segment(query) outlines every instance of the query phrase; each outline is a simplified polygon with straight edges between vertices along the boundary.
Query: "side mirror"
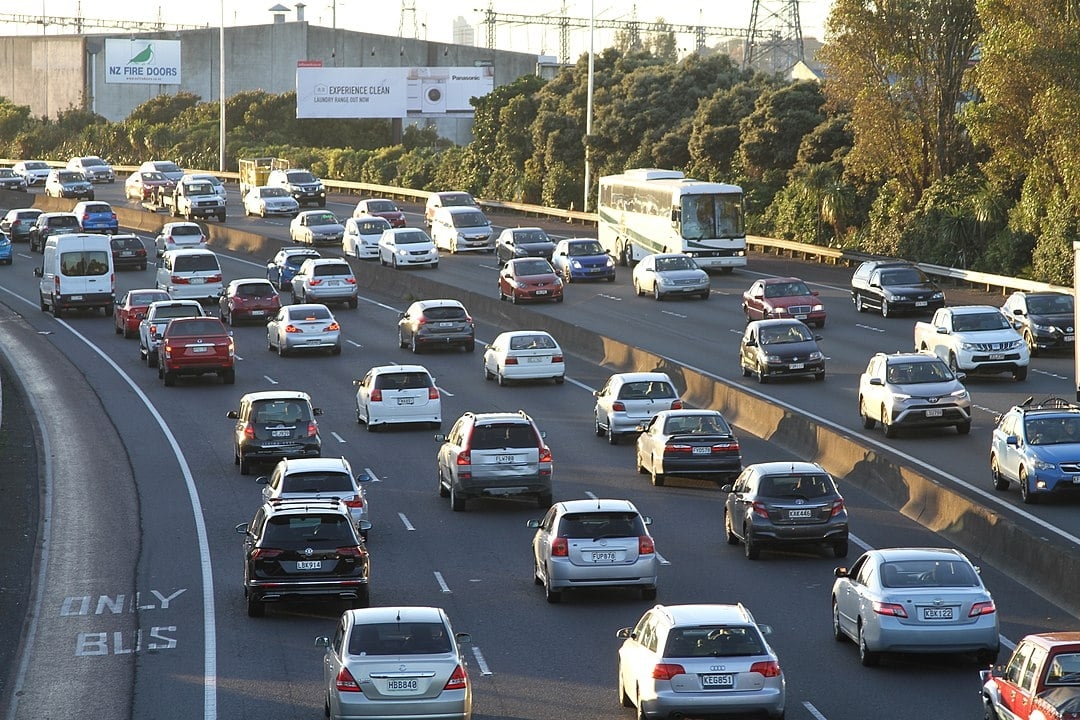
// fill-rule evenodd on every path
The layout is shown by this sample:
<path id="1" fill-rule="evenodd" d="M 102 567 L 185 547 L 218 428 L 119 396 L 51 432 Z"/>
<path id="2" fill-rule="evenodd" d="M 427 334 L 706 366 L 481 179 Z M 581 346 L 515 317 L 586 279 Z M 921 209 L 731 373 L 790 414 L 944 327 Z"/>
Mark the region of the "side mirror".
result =
<path id="1" fill-rule="evenodd" d="M 632 628 L 628 627 L 620 628 L 616 633 L 616 637 L 622 639 L 629 639 L 633 638 Z"/>
<path id="2" fill-rule="evenodd" d="M 371 529 L 372 525 L 370 521 L 366 520 L 362 520 L 358 522 L 358 527 L 360 531 L 365 533 Z"/>
<path id="3" fill-rule="evenodd" d="M 594 390 L 592 393 L 594 397 L 600 397 L 601 393 L 602 392 L 598 390 Z"/>
<path id="4" fill-rule="evenodd" d="M 823 340 L 823 336 L 819 335 L 814 335 L 814 339 L 816 342 L 820 342 Z"/>
<path id="5" fill-rule="evenodd" d="M 834 577 L 839 578 L 844 578 L 849 576 L 848 567 L 836 567 L 834 570 Z"/>
<path id="6" fill-rule="evenodd" d="M 459 632 L 455 634 L 455 638 L 458 643 L 471 643 L 472 641 L 471 634 L 463 632 Z"/>
<path id="7" fill-rule="evenodd" d="M 819 291 L 815 290 L 811 290 L 811 295 L 814 296 L 819 296 Z"/>
<path id="8" fill-rule="evenodd" d="M 540 521 L 536 519 L 531 519 L 526 522 L 526 526 L 529 528 L 536 529 L 540 527 Z"/>
<path id="9" fill-rule="evenodd" d="M 232 419 L 239 419 L 239 412 L 236 410 L 232 410 L 227 412 L 226 417 Z"/>
<path id="10" fill-rule="evenodd" d="M 726 484 L 720 487 L 720 491 L 725 493 L 729 493 L 733 491 L 733 485 L 731 484 Z"/>
<path id="11" fill-rule="evenodd" d="M 269 476 L 260 476 L 255 479 L 256 484 L 268 485 L 270 480 Z"/>
<path id="12" fill-rule="evenodd" d="M 869 384 L 875 386 L 884 386 L 884 382 L 881 378 L 877 377 L 873 377 L 869 379 Z"/>
<path id="13" fill-rule="evenodd" d="M 41 278 L 43 275 L 43 269 L 40 267 L 35 267 L 33 270 L 33 275 L 36 277 Z"/>
<path id="14" fill-rule="evenodd" d="M 1011 435 L 1007 437 L 1005 441 L 1007 445 L 1015 447 L 1019 445 L 1019 440 L 1017 436 Z"/>
<path id="15" fill-rule="evenodd" d="M 319 416 L 323 415 L 323 410 L 320 408 L 314 408 L 313 407 L 312 412 L 314 416 Z"/>
<path id="16" fill-rule="evenodd" d="M 353 385 L 358 387 L 361 386 L 363 381 L 358 379 L 354 379 L 352 382 Z"/>
<path id="17" fill-rule="evenodd" d="M 235 526 L 235 531 L 239 534 L 247 534 L 248 530 L 248 526 L 247 523 L 242 523 Z"/>
<path id="18" fill-rule="evenodd" d="M 744 341 L 743 345 L 746 347 L 757 347 L 758 343 L 753 339 L 749 339 L 745 341 Z"/>
<path id="19" fill-rule="evenodd" d="M 446 441 L 446 435 L 442 434 L 434 434 L 433 439 L 437 442 L 441 443 Z"/>
<path id="20" fill-rule="evenodd" d="M 642 520 L 645 525 L 650 526 L 652 525 L 653 521 L 651 517 L 652 516 L 642 516 Z"/>
<path id="21" fill-rule="evenodd" d="M 329 648 L 329 638 L 325 636 L 315 637 L 315 647 Z"/>

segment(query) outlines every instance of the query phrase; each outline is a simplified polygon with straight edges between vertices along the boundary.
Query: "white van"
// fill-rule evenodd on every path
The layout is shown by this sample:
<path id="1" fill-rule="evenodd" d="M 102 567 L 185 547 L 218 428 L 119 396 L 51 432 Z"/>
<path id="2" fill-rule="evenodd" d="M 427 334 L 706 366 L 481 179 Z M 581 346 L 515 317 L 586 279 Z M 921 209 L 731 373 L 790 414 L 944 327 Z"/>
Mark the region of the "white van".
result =
<path id="1" fill-rule="evenodd" d="M 171 299 L 191 299 L 203 302 L 218 302 L 223 289 L 222 273 L 218 259 L 214 252 L 207 249 L 188 248 L 165 251 L 157 261 L 156 287 L 169 293 Z"/>
<path id="2" fill-rule="evenodd" d="M 43 249 L 42 265 L 34 269 L 34 275 L 40 278 L 40 307 L 42 311 L 51 311 L 55 317 L 60 318 L 65 310 L 85 308 L 103 308 L 105 316 L 112 316 L 115 296 L 115 276 L 110 238 L 106 235 L 83 233 L 66 233 L 49 237 Z"/>

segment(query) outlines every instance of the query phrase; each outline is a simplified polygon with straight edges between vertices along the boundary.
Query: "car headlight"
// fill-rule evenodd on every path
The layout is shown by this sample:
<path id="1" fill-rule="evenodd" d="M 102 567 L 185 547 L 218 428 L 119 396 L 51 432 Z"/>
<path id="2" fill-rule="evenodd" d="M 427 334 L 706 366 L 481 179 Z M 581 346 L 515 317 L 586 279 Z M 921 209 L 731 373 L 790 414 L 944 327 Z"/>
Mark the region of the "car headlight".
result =
<path id="1" fill-rule="evenodd" d="M 1032 326 L 1034 330 L 1045 333 L 1051 333 L 1057 329 L 1052 326 L 1046 325 L 1041 325 L 1033 323 Z"/>
<path id="2" fill-rule="evenodd" d="M 824 307 L 823 304 L 816 304 L 812 306 L 811 311 L 814 312 L 820 312 L 824 311 Z"/>
<path id="3" fill-rule="evenodd" d="M 554 283 L 555 287 L 560 287 L 563 285 L 563 281 L 560 278 L 556 277 Z"/>
<path id="4" fill-rule="evenodd" d="M 933 293 L 933 294 L 930 299 L 936 300 L 940 300 L 944 299 L 944 293 L 940 291 Z"/>
<path id="5" fill-rule="evenodd" d="M 820 360 L 824 357 L 820 351 L 812 351 L 809 356 L 809 360 Z"/>
<path id="6" fill-rule="evenodd" d="M 575 269 L 581 269 L 582 267 L 580 261 L 576 260 L 572 260 L 570 263 L 571 267 Z"/>
<path id="7" fill-rule="evenodd" d="M 966 389 L 960 389 L 952 392 L 950 396 L 957 399 L 963 399 L 967 398 L 969 394 Z"/>
<path id="8" fill-rule="evenodd" d="M 886 300 L 891 301 L 895 301 L 903 299 L 902 296 L 893 293 L 887 290 L 883 293 Z"/>
<path id="9" fill-rule="evenodd" d="M 398 255 L 405 256 L 407 255 L 407 250 L 403 248 L 396 248 L 395 251 Z"/>
<path id="10" fill-rule="evenodd" d="M 1033 468 L 1037 470 L 1053 470 L 1057 467 L 1055 463 L 1048 462 L 1040 459 L 1035 459 L 1032 463 Z"/>
<path id="11" fill-rule="evenodd" d="M 767 362 L 772 363 L 777 363 L 781 362 L 780 356 L 773 354 L 766 354 L 765 358 Z"/>
<path id="12" fill-rule="evenodd" d="M 892 397 L 893 401 L 901 403 L 910 400 L 912 396 L 909 394 L 893 392 Z"/>
<path id="13" fill-rule="evenodd" d="M 615 263 L 613 258 L 609 257 L 607 257 L 605 261 L 606 267 L 611 268 L 615 266 Z"/>
<path id="14" fill-rule="evenodd" d="M 962 342 L 960 345 L 960 349 L 968 351 L 972 351 L 976 350 L 976 344 L 969 342 Z"/>
<path id="15" fill-rule="evenodd" d="M 1022 339 L 1013 341 L 1008 345 L 1008 349 L 1017 349 L 1025 345 L 1025 341 L 1024 342 Z"/>

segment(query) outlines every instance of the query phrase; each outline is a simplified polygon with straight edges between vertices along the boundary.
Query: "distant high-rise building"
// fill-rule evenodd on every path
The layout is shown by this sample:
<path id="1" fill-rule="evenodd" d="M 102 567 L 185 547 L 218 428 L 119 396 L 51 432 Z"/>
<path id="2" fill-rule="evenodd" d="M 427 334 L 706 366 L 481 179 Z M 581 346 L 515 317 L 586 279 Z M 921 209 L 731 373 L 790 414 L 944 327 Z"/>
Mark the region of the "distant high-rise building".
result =
<path id="1" fill-rule="evenodd" d="M 475 41 L 476 37 L 475 30 L 467 21 L 463 16 L 458 16 L 453 21 L 453 43 L 457 45 L 475 46 Z"/>

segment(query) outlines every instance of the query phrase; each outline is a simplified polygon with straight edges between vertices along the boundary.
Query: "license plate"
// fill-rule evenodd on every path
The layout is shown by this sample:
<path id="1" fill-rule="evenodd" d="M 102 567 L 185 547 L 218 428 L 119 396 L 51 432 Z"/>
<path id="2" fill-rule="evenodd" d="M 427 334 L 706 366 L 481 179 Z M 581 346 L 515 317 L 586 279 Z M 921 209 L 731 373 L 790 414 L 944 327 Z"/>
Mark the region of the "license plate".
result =
<path id="1" fill-rule="evenodd" d="M 1063 338 L 1064 342 L 1074 342 L 1074 335 L 1065 335 Z"/>
<path id="2" fill-rule="evenodd" d="M 949 620 L 953 619 L 953 610 L 950 606 L 943 608 L 923 608 L 923 618 L 929 620 Z"/>
<path id="3" fill-rule="evenodd" d="M 788 511 L 788 518 L 808 518 L 812 517 L 813 510 L 809 508 L 805 508 L 803 509 L 792 509 Z"/>
<path id="4" fill-rule="evenodd" d="M 72 295 L 70 299 L 74 301 L 77 300 L 82 300 L 85 298 L 81 295 Z"/>
<path id="5" fill-rule="evenodd" d="M 209 351 L 209 348 L 205 346 L 192 346 L 190 348 L 191 352 L 196 353 L 205 353 Z"/>
<path id="6" fill-rule="evenodd" d="M 292 431 L 290 430 L 272 430 L 271 433 L 271 437 L 280 438 L 287 438 L 291 437 Z"/>
<path id="7" fill-rule="evenodd" d="M 296 565 L 298 570 L 319 570 L 322 566 L 322 560 L 308 560 L 306 561 L 297 561 Z"/>
<path id="8" fill-rule="evenodd" d="M 790 369 L 795 370 L 800 369 L 804 369 L 805 366 L 804 363 L 791 363 L 789 366 Z"/>
<path id="9" fill-rule="evenodd" d="M 262 310 L 255 310 L 251 312 L 252 317 L 253 316 L 262 316 L 266 313 Z"/>
<path id="10" fill-rule="evenodd" d="M 725 688 L 734 686 L 734 675 L 730 674 L 710 674 L 700 676 L 702 687 L 707 688 Z"/>
<path id="11" fill-rule="evenodd" d="M 595 563 L 611 563 L 616 561 L 616 553 L 613 551 L 607 551 L 603 552 L 592 552 L 592 561 Z"/>
<path id="12" fill-rule="evenodd" d="M 340 282 L 335 280 L 331 280 L 326 282 L 329 287 L 335 287 L 341 284 L 340 283 Z"/>
<path id="13" fill-rule="evenodd" d="M 404 397 L 397 399 L 398 405 L 413 405 L 415 400 L 411 397 Z"/>
<path id="14" fill-rule="evenodd" d="M 445 327 L 443 328 L 449 327 L 453 327 L 455 323 L 449 322 L 440 322 L 438 327 Z"/>
<path id="15" fill-rule="evenodd" d="M 135 255 L 134 251 L 121 251 L 120 254 L 121 257 L 132 257 Z"/>
<path id="16" fill-rule="evenodd" d="M 915 307 L 924 307 L 928 305 L 927 301 L 917 301 L 914 303 Z"/>
<path id="17" fill-rule="evenodd" d="M 940 408 L 933 408 L 931 409 L 926 409 L 925 413 L 927 417 L 943 417 L 943 410 Z"/>
<path id="18" fill-rule="evenodd" d="M 387 682 L 387 690 L 394 692 L 417 692 L 419 689 L 419 683 L 417 679 L 389 679 Z"/>
<path id="19" fill-rule="evenodd" d="M 526 360 L 527 363 L 540 363 L 544 362 L 548 359 L 544 357 L 527 357 Z"/>
<path id="20" fill-rule="evenodd" d="M 537 295 L 545 295 L 549 292 L 546 290 L 536 290 L 535 293 Z"/>
<path id="21" fill-rule="evenodd" d="M 200 277 L 194 277 L 190 279 L 190 284 L 201 284 L 205 283 L 205 279 Z"/>
<path id="22" fill-rule="evenodd" d="M 989 355 L 989 360 L 993 361 L 996 360 L 1004 360 L 1006 355 L 999 353 L 994 353 Z"/>
<path id="23" fill-rule="evenodd" d="M 692 450 L 692 454 L 697 455 L 706 455 L 711 454 L 711 447 L 694 447 Z"/>
<path id="24" fill-rule="evenodd" d="M 794 318 L 799 320 L 803 320 L 807 319 L 808 316 L 804 314 L 798 314 L 794 316 Z"/>
<path id="25" fill-rule="evenodd" d="M 501 464 L 508 464 L 514 462 L 514 455 L 495 455 L 495 462 Z"/>

